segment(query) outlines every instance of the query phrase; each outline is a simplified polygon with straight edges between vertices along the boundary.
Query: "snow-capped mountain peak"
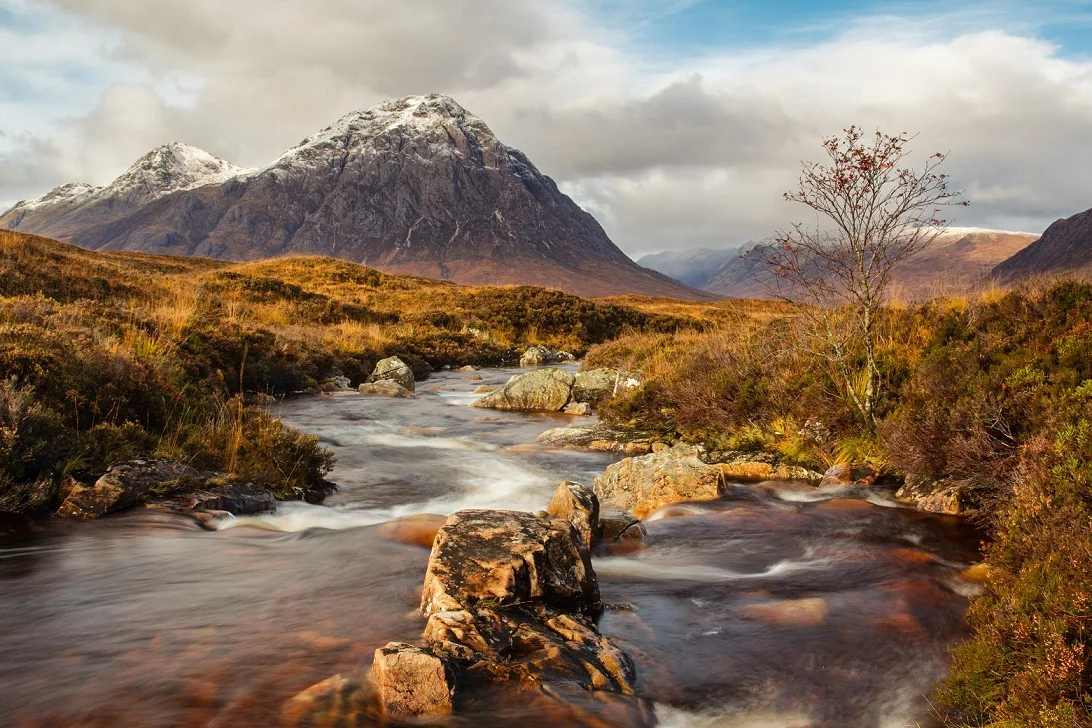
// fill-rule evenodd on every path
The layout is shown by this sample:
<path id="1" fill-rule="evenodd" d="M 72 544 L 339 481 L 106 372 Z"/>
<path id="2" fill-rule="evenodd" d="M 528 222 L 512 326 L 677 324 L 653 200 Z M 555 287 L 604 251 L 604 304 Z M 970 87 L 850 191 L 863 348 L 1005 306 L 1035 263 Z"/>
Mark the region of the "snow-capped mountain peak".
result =
<path id="1" fill-rule="evenodd" d="M 132 201 L 147 202 L 181 190 L 186 190 L 210 184 L 218 184 L 247 171 L 198 148 L 183 143 L 173 142 L 152 149 L 98 194 Z"/>
<path id="2" fill-rule="evenodd" d="M 370 108 L 351 112 L 289 150 L 271 165 L 311 158 L 325 150 L 342 150 L 358 148 L 385 134 L 400 133 L 432 142 L 450 142 L 453 130 L 461 131 L 463 135 L 474 137 L 479 144 L 504 148 L 482 119 L 468 111 L 452 98 L 442 94 L 408 96 L 383 102 Z"/>

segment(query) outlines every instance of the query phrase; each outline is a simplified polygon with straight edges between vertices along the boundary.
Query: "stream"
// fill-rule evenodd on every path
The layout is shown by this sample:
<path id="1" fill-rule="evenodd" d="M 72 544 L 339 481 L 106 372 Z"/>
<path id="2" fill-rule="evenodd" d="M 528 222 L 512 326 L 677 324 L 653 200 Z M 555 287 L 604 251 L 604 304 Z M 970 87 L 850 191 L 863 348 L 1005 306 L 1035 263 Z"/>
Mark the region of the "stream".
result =
<path id="1" fill-rule="evenodd" d="M 425 621 L 416 613 L 429 550 L 385 538 L 381 524 L 414 513 L 448 514 L 468 506 L 541 511 L 562 479 L 590 482 L 620 455 L 537 448 L 536 435 L 575 418 L 473 409 L 475 382 L 461 372 L 440 372 L 418 386 L 417 400 L 384 399 L 344 393 L 287 400 L 276 408 L 285 422 L 317 437 L 339 457 L 331 477 L 341 488 L 322 506 L 283 504 L 276 514 L 236 519 L 221 531 L 206 532 L 185 516 L 141 508 L 89 522 L 50 521 L 0 538 L 0 726 L 61 728 L 69 726 L 275 726 L 285 700 L 322 679 L 367 668 L 374 650 L 392 640 L 418 641 Z M 642 548 L 611 548 L 593 558 L 605 602 L 629 606 L 605 612 L 598 626 L 636 659 L 641 693 L 655 702 L 660 725 L 682 728 L 896 728 L 931 725 L 927 695 L 946 669 L 946 648 L 965 634 L 961 616 L 975 587 L 959 574 L 978 559 L 979 534 L 965 521 L 901 508 L 884 491 L 852 487 L 819 489 L 797 483 L 750 485 L 759 498 L 675 505 L 648 520 L 649 539 Z M 552 725 L 548 716 L 523 714 L 515 704 L 507 710 L 459 717 L 459 725 Z M 487 384 L 501 384 L 517 369 L 479 371 Z"/>

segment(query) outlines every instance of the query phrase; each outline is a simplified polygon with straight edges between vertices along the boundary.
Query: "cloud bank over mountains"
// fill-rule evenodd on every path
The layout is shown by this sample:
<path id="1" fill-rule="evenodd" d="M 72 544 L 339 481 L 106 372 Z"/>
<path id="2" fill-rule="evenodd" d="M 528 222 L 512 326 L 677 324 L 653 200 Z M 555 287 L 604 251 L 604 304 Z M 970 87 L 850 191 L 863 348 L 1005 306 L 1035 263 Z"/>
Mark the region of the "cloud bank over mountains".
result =
<path id="1" fill-rule="evenodd" d="M 350 0 L 159 0 L 44 1 L 0 0 L 0 87 L 10 90 L 0 102 L 0 207 L 68 181 L 108 182 L 151 147 L 175 140 L 198 146 L 242 166 L 260 166 L 344 113 L 394 96 L 435 91 L 449 94 L 487 121 L 502 140 L 521 149 L 602 222 L 617 244 L 632 255 L 665 249 L 732 245 L 767 234 L 800 214 L 780 199 L 792 187 L 801 160 L 817 157 L 821 138 L 853 123 L 895 131 L 921 132 L 914 145 L 921 154 L 948 150 L 954 184 L 966 188 L 973 207 L 960 211 L 959 224 L 1034 231 L 1092 204 L 1092 64 L 1026 32 L 930 17 L 913 20 L 878 17 L 859 18 L 824 38 L 802 42 L 778 38 L 693 50 L 684 43 L 646 43 L 634 23 L 607 23 L 598 2 L 433 0 L 411 3 Z"/>

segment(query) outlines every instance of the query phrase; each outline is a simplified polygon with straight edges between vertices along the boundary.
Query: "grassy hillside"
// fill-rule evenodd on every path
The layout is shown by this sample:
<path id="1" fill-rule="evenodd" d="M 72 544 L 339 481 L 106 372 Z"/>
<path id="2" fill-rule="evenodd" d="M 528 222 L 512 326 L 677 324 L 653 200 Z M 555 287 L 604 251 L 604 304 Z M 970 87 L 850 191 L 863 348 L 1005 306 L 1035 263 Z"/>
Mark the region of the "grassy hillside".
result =
<path id="1" fill-rule="evenodd" d="M 311 389 L 338 373 L 359 384 L 382 356 L 399 355 L 423 378 L 433 366 L 500 363 L 516 356 L 516 347 L 537 342 L 578 353 L 629 330 L 668 332 L 703 326 L 699 321 L 637 310 L 628 306 L 594 302 L 536 287 L 472 288 L 424 279 L 391 275 L 330 258 L 302 258 L 240 264 L 139 254 L 92 252 L 43 238 L 0 231 L 0 511 L 47 511 L 56 506 L 68 479 L 93 480 L 112 462 L 137 455 L 161 454 L 266 485 L 280 497 L 319 499 L 327 486 L 322 478 L 332 461 L 313 439 L 288 430 L 252 404 L 264 397 Z"/>

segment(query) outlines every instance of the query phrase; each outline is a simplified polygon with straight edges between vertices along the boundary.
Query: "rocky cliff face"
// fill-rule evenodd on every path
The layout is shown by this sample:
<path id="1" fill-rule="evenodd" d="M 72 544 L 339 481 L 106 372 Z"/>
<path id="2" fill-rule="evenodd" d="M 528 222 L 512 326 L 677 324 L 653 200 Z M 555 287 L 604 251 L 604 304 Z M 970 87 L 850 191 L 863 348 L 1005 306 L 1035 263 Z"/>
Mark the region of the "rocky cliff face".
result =
<path id="1" fill-rule="evenodd" d="M 693 298 L 703 294 L 634 263 L 614 245 L 596 221 L 569 198 L 522 153 L 501 143 L 484 122 L 446 96 L 433 95 L 402 98 L 349 114 L 260 169 L 244 172 L 195 149 L 186 156 L 185 175 L 164 172 L 149 155 L 108 188 L 66 187 L 17 206 L 0 218 L 0 226 L 60 238 L 92 249 L 127 250 L 245 260 L 304 254 L 331 255 L 385 270 L 478 284 L 523 283 L 551 286 L 586 295 L 637 293 Z"/>
<path id="2" fill-rule="evenodd" d="M 993 275 L 1004 284 L 1037 276 L 1053 276 L 1078 274 L 1087 276 L 1092 267 L 1092 209 L 1054 222 L 1038 240 L 997 265 L 993 270 Z"/>

